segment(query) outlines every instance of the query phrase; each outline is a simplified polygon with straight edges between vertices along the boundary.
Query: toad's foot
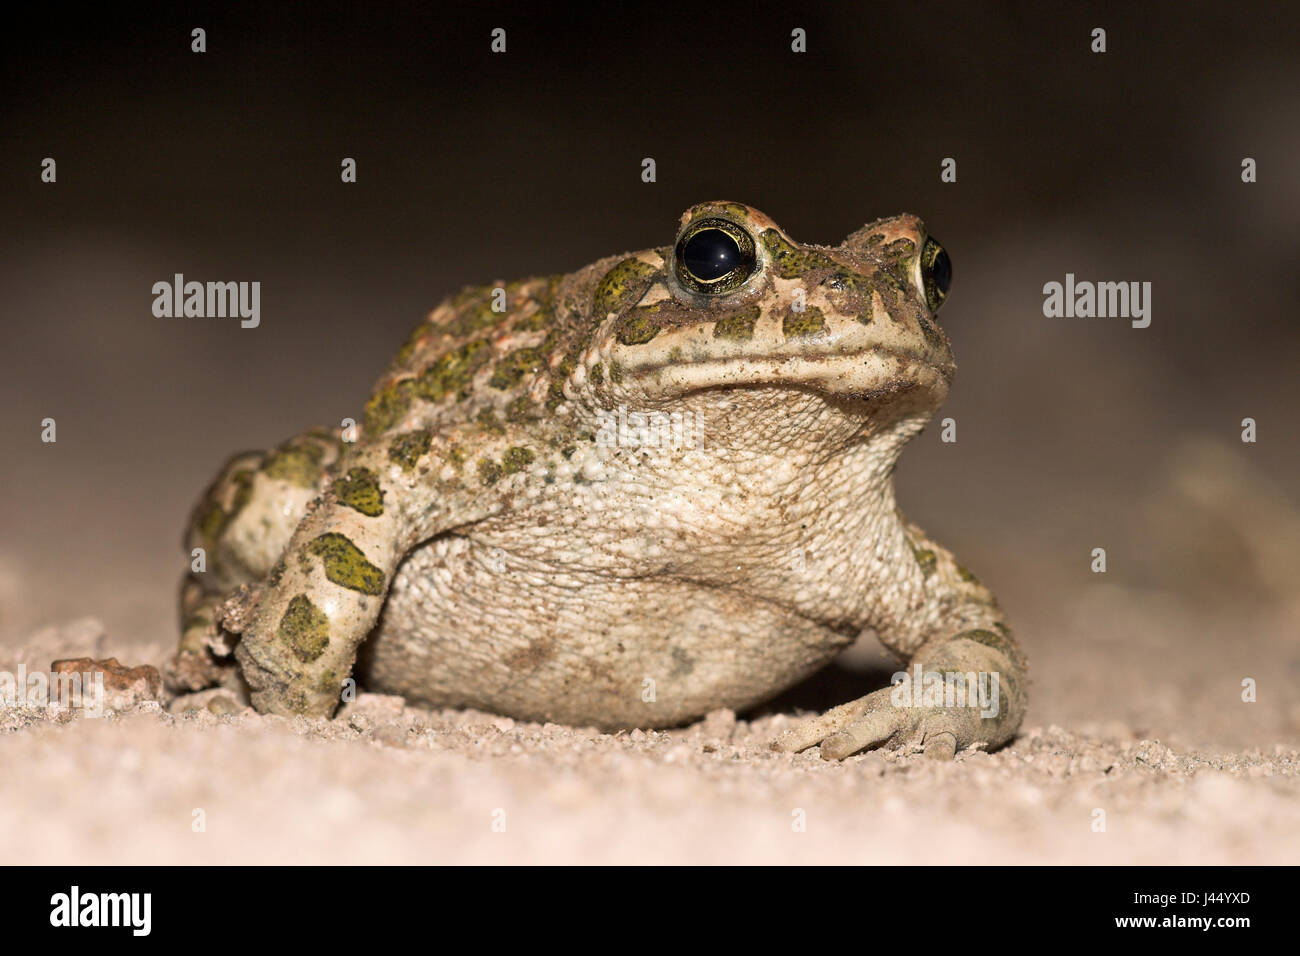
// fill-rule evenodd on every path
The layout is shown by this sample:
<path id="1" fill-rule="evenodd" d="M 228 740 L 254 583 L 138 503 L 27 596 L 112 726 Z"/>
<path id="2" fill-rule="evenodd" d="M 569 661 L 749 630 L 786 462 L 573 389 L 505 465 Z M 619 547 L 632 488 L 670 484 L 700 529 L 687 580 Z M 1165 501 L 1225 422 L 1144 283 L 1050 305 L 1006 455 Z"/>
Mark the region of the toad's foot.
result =
<path id="1" fill-rule="evenodd" d="M 838 761 L 873 745 L 917 747 L 931 758 L 952 760 L 957 750 L 981 745 L 995 748 L 1013 737 L 1024 711 L 1023 676 L 1016 660 L 1018 655 L 1008 638 L 990 631 L 971 630 L 932 648 L 929 654 L 919 655 L 914 667 L 900 683 L 831 709 L 782 734 L 773 744 L 774 749 L 795 753 L 820 743 L 822 758 Z"/>
<path id="2" fill-rule="evenodd" d="M 774 749 L 789 752 L 800 751 L 821 743 L 821 757 L 830 760 L 840 760 L 873 745 L 902 745 L 923 748 L 926 755 L 940 759 L 952 759 L 957 749 L 975 743 L 976 731 L 969 726 L 970 714 L 946 712 L 941 708 L 896 706 L 891 699 L 892 689 L 884 689 L 832 709 L 782 734 L 773 744 Z"/>
<path id="3" fill-rule="evenodd" d="M 167 689 L 178 694 L 191 693 L 215 686 L 237 689 L 240 685 L 238 670 L 232 655 L 234 645 L 243 621 L 259 590 L 259 586 L 242 585 L 229 594 L 203 594 L 197 582 L 191 579 L 185 582 L 182 593 L 183 632 L 178 649 L 162 666 L 162 675 Z"/>

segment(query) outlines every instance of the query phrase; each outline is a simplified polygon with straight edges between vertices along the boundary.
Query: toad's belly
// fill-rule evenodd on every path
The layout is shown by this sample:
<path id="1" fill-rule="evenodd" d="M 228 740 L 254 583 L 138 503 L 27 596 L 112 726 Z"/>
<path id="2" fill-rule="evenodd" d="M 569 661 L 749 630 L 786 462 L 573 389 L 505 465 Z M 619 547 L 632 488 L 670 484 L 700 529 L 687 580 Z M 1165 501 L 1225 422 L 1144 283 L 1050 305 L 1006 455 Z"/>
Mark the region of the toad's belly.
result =
<path id="1" fill-rule="evenodd" d="M 410 553 L 394 580 L 379 624 L 362 649 L 357 671 L 364 686 L 433 706 L 474 707 L 523 719 L 615 728 L 671 726 L 724 706 L 741 710 L 792 685 L 827 662 L 852 639 L 754 598 L 679 581 L 564 572 L 532 566 L 462 537 L 442 537 Z"/>

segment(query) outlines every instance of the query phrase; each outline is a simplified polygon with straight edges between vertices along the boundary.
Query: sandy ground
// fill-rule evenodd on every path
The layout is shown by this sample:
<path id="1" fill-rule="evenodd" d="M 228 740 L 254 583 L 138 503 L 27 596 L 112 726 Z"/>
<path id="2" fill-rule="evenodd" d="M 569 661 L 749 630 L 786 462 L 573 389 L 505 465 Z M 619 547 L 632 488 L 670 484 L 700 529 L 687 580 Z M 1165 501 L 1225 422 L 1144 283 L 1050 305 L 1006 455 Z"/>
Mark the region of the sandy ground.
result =
<path id="1" fill-rule="evenodd" d="M 1211 690 L 1183 693 L 1162 682 L 1113 708 L 1130 718 L 1043 725 L 1041 718 L 1071 696 L 1062 676 L 1037 681 L 1038 705 L 1018 740 L 997 753 L 966 753 L 950 764 L 899 752 L 873 752 L 833 765 L 812 752 L 794 756 L 771 752 L 769 741 L 795 718 L 793 707 L 742 721 L 726 710 L 680 731 L 609 734 L 465 711 L 433 712 L 406 707 L 400 698 L 364 693 L 331 721 L 194 710 L 174 716 L 152 701 L 98 718 L 26 708 L 0 710 L 0 754 L 8 771 L 0 780 L 0 857 L 11 863 L 827 863 L 1294 863 L 1300 846 L 1300 763 L 1295 714 L 1276 714 L 1266 705 L 1213 701 Z M 52 657 L 118 652 L 93 619 L 44 630 L 1 663 L 7 669 L 44 667 Z M 1269 745 L 1230 749 L 1195 741 L 1198 728 L 1222 727 L 1235 708 L 1242 728 L 1263 715 L 1280 720 Z M 800 693 L 813 698 L 880 677 L 878 652 L 865 645 Z M 1067 710 L 1104 691 L 1104 667 L 1066 702 Z M 1079 675 L 1079 666 L 1059 658 L 1046 673 Z M 1200 707 L 1218 713 L 1217 721 L 1179 721 Z M 1158 674 L 1157 647 L 1136 674 Z M 163 650 L 135 648 L 131 660 L 158 659 Z"/>

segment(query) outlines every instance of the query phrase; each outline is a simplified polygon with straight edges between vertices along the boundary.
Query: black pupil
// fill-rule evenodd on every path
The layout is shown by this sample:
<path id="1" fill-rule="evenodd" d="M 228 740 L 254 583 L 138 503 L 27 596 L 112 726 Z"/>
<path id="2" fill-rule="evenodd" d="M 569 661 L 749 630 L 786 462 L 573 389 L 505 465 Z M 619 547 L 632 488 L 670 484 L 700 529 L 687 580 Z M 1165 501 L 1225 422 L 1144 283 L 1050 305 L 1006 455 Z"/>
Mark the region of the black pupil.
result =
<path id="1" fill-rule="evenodd" d="M 692 275 L 704 282 L 717 280 L 736 269 L 741 263 L 741 252 L 735 240 L 724 231 L 716 229 L 704 229 L 692 236 L 686 243 L 682 253 L 683 263 Z"/>
<path id="2" fill-rule="evenodd" d="M 945 250 L 940 249 L 934 259 L 930 269 L 933 283 L 941 295 L 946 295 L 950 285 L 952 274 L 951 262 Z"/>

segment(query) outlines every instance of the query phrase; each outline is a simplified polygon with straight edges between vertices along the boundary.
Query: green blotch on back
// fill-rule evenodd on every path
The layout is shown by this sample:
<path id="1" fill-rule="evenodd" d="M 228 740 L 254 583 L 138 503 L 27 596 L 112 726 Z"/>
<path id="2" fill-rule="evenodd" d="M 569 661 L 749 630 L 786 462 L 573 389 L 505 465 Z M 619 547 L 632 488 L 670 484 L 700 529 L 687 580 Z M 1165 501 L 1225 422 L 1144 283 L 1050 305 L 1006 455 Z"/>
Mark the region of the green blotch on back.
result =
<path id="1" fill-rule="evenodd" d="M 507 476 L 521 471 L 534 461 L 535 457 L 533 451 L 524 446 L 514 446 L 506 450 L 502 458 L 502 472 Z"/>
<path id="2" fill-rule="evenodd" d="M 501 478 L 503 471 L 501 465 L 490 459 L 485 458 L 479 461 L 477 468 L 479 478 L 482 484 L 486 486 L 492 486 Z"/>
<path id="3" fill-rule="evenodd" d="M 797 248 L 785 239 L 777 230 L 769 228 L 762 233 L 761 239 L 772 258 L 775 271 L 783 278 L 796 278 L 818 269 L 836 268 L 838 263 L 818 251 Z"/>
<path id="4" fill-rule="evenodd" d="M 964 581 L 973 585 L 980 585 L 981 583 L 974 573 L 962 565 L 957 565 L 956 570 L 959 577 Z"/>
<path id="5" fill-rule="evenodd" d="M 420 398 L 430 401 L 437 401 L 449 394 L 468 388 L 474 375 L 491 357 L 491 346 L 483 340 L 475 340 L 441 356 L 424 370 L 416 381 L 415 392 Z"/>
<path id="6" fill-rule="evenodd" d="M 536 312 L 518 321 L 513 327 L 514 332 L 531 332 L 540 331 L 549 327 L 553 321 L 554 317 L 553 309 L 545 308 L 539 308 Z"/>
<path id="7" fill-rule="evenodd" d="M 792 309 L 786 314 L 783 320 L 783 333 L 787 339 L 793 339 L 809 337 L 826 331 L 827 326 L 824 315 L 818 307 L 808 306 L 801 312 L 797 312 Z"/>
<path id="8" fill-rule="evenodd" d="M 384 575 L 382 570 L 369 562 L 362 551 L 345 535 L 335 532 L 328 532 L 317 537 L 307 546 L 308 552 L 321 558 L 327 580 L 344 588 L 373 596 L 384 594 Z"/>
<path id="9" fill-rule="evenodd" d="M 429 452 L 432 441 L 432 434 L 427 428 L 398 435 L 387 447 L 387 458 L 401 467 L 404 472 L 410 472 L 415 468 L 420 458 Z"/>
<path id="10" fill-rule="evenodd" d="M 320 476 L 324 450 L 319 444 L 309 441 L 291 441 L 271 452 L 263 462 L 262 471 L 270 478 L 287 481 L 299 487 L 313 488 Z"/>
<path id="11" fill-rule="evenodd" d="M 545 363 L 546 351 L 543 345 L 518 349 L 503 356 L 496 364 L 488 383 L 492 388 L 506 390 L 517 386 L 526 375 L 535 372 Z"/>
<path id="12" fill-rule="evenodd" d="M 388 431 L 405 417 L 410 408 L 415 390 L 415 379 L 403 379 L 377 391 L 368 401 L 365 408 L 364 425 L 367 436 L 373 437 Z"/>
<path id="13" fill-rule="evenodd" d="M 598 362 L 591 367 L 590 374 L 590 378 L 593 383 L 597 385 L 601 384 L 604 379 L 604 368 L 602 363 Z"/>
<path id="14" fill-rule="evenodd" d="M 716 321 L 713 331 L 714 338 L 736 341 L 747 341 L 752 339 L 755 326 L 761 311 L 757 304 L 741 310 L 726 314 Z"/>
<path id="15" fill-rule="evenodd" d="M 323 654 L 329 643 L 329 622 L 327 616 L 303 593 L 292 598 L 279 624 L 278 636 L 288 645 L 294 656 L 304 663 L 315 660 Z"/>
<path id="16" fill-rule="evenodd" d="M 484 407 L 475 418 L 475 420 L 484 433 L 495 435 L 504 435 L 506 430 L 503 424 L 497 420 L 495 410 L 491 407 Z"/>
<path id="17" fill-rule="evenodd" d="M 493 311 L 491 307 L 496 286 L 481 286 L 464 289 L 453 301 L 453 307 L 458 308 L 458 314 L 446 327 L 447 332 L 454 338 L 463 338 L 483 329 L 493 326 L 505 319 L 508 314 L 509 290 L 507 290 L 507 311 L 499 312 Z"/>
<path id="18" fill-rule="evenodd" d="M 506 407 L 504 414 L 506 421 L 517 424 L 529 421 L 537 417 L 537 407 L 529 395 L 523 394 L 512 400 Z"/>
<path id="19" fill-rule="evenodd" d="M 345 476 L 334 481 L 332 487 L 332 492 L 340 503 L 370 517 L 375 517 L 383 514 L 383 499 L 384 493 L 374 472 L 364 467 L 355 467 L 350 469 Z"/>
<path id="20" fill-rule="evenodd" d="M 912 552 L 917 563 L 921 569 L 923 576 L 927 578 L 935 572 L 937 564 L 937 557 L 934 551 L 929 549 L 921 548 L 912 545 Z"/>
<path id="21" fill-rule="evenodd" d="M 658 273 L 656 268 L 635 258 L 628 258 L 618 263 L 602 278 L 593 295 L 593 315 L 597 321 L 603 320 L 610 312 L 619 312 L 640 299 Z"/>

